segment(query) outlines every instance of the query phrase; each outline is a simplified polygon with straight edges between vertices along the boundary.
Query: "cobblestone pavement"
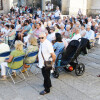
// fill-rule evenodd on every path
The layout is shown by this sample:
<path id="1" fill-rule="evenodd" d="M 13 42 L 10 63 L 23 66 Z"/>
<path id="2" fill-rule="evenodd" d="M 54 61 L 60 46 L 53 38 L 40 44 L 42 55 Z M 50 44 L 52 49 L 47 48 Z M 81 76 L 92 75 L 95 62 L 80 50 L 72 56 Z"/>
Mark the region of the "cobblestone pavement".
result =
<path id="1" fill-rule="evenodd" d="M 100 74 L 100 46 L 98 46 L 93 48 L 92 48 L 86 56 L 82 56 L 82 54 L 79 58 L 79 62 L 81 62 L 85 64 L 86 68 L 86 70 L 83 76 L 76 76 L 74 71 L 70 73 L 62 72 L 61 71 L 60 75 L 58 79 L 56 79 L 51 76 L 53 88 L 52 86 L 51 91 L 49 94 L 42 96 L 39 95 L 39 93 L 42 89 L 43 91 L 43 78 L 41 74 L 41 71 L 38 69 L 35 70 L 39 70 L 40 74 L 39 72 L 36 76 L 35 73 L 35 71 L 33 72 L 34 74 L 31 76 L 27 77 L 25 73 L 26 79 L 26 80 L 20 83 L 18 83 L 14 85 L 10 79 L 9 79 L 6 81 L 0 81 L 0 100 L 100 100 L 100 78 L 96 77 L 96 75 Z"/>

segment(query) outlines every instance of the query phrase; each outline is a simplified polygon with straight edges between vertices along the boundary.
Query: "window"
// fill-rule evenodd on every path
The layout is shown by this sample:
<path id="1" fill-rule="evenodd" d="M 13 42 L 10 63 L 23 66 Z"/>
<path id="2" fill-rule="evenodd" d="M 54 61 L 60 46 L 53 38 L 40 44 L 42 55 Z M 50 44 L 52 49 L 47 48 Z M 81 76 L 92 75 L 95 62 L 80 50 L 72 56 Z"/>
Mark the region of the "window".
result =
<path id="1" fill-rule="evenodd" d="M 0 0 L 0 10 L 3 10 L 3 7 L 2 0 Z"/>

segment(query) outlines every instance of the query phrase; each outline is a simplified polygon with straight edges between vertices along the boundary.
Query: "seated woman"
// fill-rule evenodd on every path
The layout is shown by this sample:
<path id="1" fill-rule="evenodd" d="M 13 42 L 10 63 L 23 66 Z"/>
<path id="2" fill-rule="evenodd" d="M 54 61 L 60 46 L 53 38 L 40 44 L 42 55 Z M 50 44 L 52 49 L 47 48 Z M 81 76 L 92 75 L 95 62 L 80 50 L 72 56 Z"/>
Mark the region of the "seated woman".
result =
<path id="1" fill-rule="evenodd" d="M 8 42 L 15 39 L 15 36 L 16 32 L 14 28 L 14 25 L 11 25 L 10 27 L 10 31 L 7 35 L 5 40 L 7 41 L 5 41 L 8 45 Z"/>
<path id="2" fill-rule="evenodd" d="M 37 55 L 33 57 L 27 57 L 27 54 L 31 52 L 38 51 L 38 48 L 37 39 L 33 37 L 30 37 L 29 40 L 29 46 L 27 48 L 26 53 L 26 57 L 24 61 L 24 67 L 27 68 L 28 68 L 28 65 L 25 64 L 29 64 L 32 63 L 36 61 Z M 25 70 L 21 71 L 24 72 L 24 71 Z"/>
<path id="3" fill-rule="evenodd" d="M 15 41 L 15 50 L 11 52 L 11 53 L 8 60 L 5 60 L 5 62 L 1 63 L 1 72 L 2 80 L 6 80 L 6 67 L 11 67 L 9 68 L 15 69 L 20 68 L 23 64 L 23 60 L 19 62 L 14 62 L 12 65 L 12 61 L 14 57 L 17 57 L 25 54 L 23 50 L 23 43 L 22 42 L 18 40 L 19 41 Z M 17 75 L 15 73 L 14 71 L 14 75 Z"/>
<path id="4" fill-rule="evenodd" d="M 56 39 L 55 44 L 54 43 L 53 47 L 55 51 L 56 57 L 57 57 L 59 53 L 59 49 L 60 50 L 64 48 L 64 43 L 62 42 L 62 38 L 60 33 L 56 33 L 55 35 Z"/>

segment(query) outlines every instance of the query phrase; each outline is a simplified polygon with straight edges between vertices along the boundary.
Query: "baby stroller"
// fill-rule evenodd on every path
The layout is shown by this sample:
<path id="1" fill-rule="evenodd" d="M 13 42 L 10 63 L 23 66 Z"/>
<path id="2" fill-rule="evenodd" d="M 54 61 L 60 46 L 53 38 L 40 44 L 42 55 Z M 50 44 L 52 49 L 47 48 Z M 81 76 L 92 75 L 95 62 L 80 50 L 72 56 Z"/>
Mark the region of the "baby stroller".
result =
<path id="1" fill-rule="evenodd" d="M 65 51 L 64 49 L 62 50 L 61 50 L 57 57 L 56 61 L 55 62 L 55 69 L 53 75 L 54 78 L 58 78 L 59 76 L 59 69 L 62 68 L 68 72 L 73 72 L 71 71 L 75 70 L 75 74 L 78 76 L 80 76 L 84 74 L 85 70 L 85 65 L 83 63 L 79 63 L 77 59 L 79 55 L 84 49 L 85 46 L 86 48 L 88 41 L 84 42 L 84 45 L 83 43 L 84 39 L 82 39 L 84 38 L 80 39 L 80 43 L 78 40 L 75 40 L 71 41 Z"/>

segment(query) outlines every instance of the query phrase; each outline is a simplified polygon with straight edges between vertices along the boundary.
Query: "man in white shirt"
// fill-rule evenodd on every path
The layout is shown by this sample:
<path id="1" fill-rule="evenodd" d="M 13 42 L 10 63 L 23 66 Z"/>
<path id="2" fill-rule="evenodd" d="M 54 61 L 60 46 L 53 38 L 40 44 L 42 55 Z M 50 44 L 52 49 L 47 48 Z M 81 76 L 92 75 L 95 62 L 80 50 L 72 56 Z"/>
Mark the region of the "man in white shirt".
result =
<path id="1" fill-rule="evenodd" d="M 15 9 L 15 12 L 18 12 L 19 10 L 19 9 L 16 5 L 14 9 Z"/>
<path id="2" fill-rule="evenodd" d="M 94 31 L 91 30 L 91 25 L 90 27 L 88 24 L 86 33 L 85 38 L 86 38 L 90 40 L 94 40 L 95 39 L 94 35 Z"/>
<path id="3" fill-rule="evenodd" d="M 79 28 L 75 28 L 75 35 L 71 38 L 73 39 L 66 39 L 66 40 L 68 43 L 73 40 L 78 40 L 80 37 L 81 39 L 80 30 Z"/>
<path id="4" fill-rule="evenodd" d="M 52 33 L 48 34 L 47 39 L 48 40 L 51 42 L 54 40 L 55 40 L 55 31 L 54 33 L 55 29 L 54 27 L 50 27 L 50 32 Z"/>
<path id="5" fill-rule="evenodd" d="M 86 33 L 85 38 L 89 39 L 89 40 L 92 45 L 93 46 L 94 46 L 95 40 L 94 30 L 93 32 L 91 29 L 91 25 L 90 27 L 88 24 Z"/>
<path id="6" fill-rule="evenodd" d="M 2 22 L 1 25 L 2 26 L 1 29 L 1 34 L 4 34 L 5 33 L 5 29 L 4 22 Z"/>
<path id="7" fill-rule="evenodd" d="M 37 14 L 40 18 L 42 14 L 42 13 L 40 9 L 37 9 Z"/>
<path id="8" fill-rule="evenodd" d="M 40 45 L 38 57 L 39 59 L 39 66 L 42 70 L 42 74 L 44 78 L 44 91 L 40 92 L 40 95 L 42 95 L 46 94 L 50 92 L 50 88 L 52 85 L 51 84 L 50 73 L 50 69 L 46 69 L 46 66 L 44 64 L 44 60 L 47 61 L 48 61 L 51 56 L 53 58 L 51 59 L 53 62 L 54 64 L 56 57 L 56 56 L 54 52 L 52 44 L 46 39 L 46 34 L 44 33 L 40 33 L 42 34 L 39 34 Z"/>
<path id="9" fill-rule="evenodd" d="M 56 8 L 55 15 L 55 19 L 59 20 L 60 16 L 60 11 L 58 5 Z"/>
<path id="10" fill-rule="evenodd" d="M 74 40 L 78 40 L 80 37 L 81 39 L 80 30 L 79 28 L 74 29 L 76 30 L 75 33 L 76 34 L 72 37 L 71 41 Z"/>

